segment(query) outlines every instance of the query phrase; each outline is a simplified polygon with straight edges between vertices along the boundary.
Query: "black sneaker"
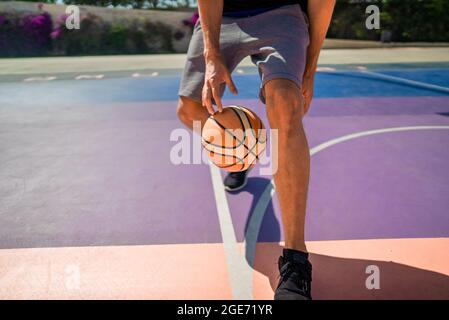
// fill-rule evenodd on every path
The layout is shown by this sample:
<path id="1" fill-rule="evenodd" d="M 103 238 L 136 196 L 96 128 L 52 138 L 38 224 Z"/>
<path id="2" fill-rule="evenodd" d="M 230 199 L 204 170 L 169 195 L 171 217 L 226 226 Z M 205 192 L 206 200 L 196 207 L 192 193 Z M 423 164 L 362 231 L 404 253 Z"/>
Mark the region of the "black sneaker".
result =
<path id="1" fill-rule="evenodd" d="M 244 171 L 234 172 L 230 172 L 226 177 L 224 180 L 224 185 L 226 190 L 229 191 L 236 191 L 241 189 L 245 186 L 247 182 L 247 178 L 249 171 L 250 170 L 246 170 Z"/>
<path id="2" fill-rule="evenodd" d="M 312 265 L 308 260 L 308 255 L 309 254 L 293 250 L 284 249 L 283 256 L 279 256 L 278 264 L 280 275 L 280 280 L 275 292 L 274 299 L 277 300 L 311 300 Z"/>

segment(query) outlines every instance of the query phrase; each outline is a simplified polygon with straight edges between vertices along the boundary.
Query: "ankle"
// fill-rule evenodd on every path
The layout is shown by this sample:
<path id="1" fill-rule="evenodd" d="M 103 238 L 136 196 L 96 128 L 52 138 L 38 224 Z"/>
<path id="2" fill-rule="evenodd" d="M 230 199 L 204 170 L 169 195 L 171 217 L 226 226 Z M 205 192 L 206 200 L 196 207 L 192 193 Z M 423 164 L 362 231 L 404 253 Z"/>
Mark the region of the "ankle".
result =
<path id="1" fill-rule="evenodd" d="M 285 242 L 284 248 L 298 251 L 306 253 L 308 253 L 305 242 L 299 242 L 295 243 Z"/>
<path id="2" fill-rule="evenodd" d="M 303 264 L 308 260 L 309 254 L 306 252 L 292 249 L 284 248 L 283 251 L 283 257 L 287 260 L 301 263 Z"/>

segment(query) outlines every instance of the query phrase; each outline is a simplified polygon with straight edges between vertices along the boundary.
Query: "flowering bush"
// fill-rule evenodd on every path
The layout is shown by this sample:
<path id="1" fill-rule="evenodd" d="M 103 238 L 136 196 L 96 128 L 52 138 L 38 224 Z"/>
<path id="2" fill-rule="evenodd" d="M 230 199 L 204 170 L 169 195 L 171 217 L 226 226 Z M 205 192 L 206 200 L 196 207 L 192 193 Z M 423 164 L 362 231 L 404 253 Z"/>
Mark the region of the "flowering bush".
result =
<path id="1" fill-rule="evenodd" d="M 25 49 L 29 54 L 34 55 L 43 53 L 47 53 L 51 48 L 51 39 L 50 35 L 53 29 L 53 25 L 51 17 L 47 12 L 42 13 L 34 15 L 33 14 L 25 15 L 22 19 L 22 29 L 24 33 L 24 37 L 26 38 L 24 45 L 25 45 Z"/>
<path id="2" fill-rule="evenodd" d="M 183 24 L 192 28 L 192 30 L 194 26 L 199 19 L 199 14 L 200 13 L 196 12 L 188 19 L 185 19 L 183 20 Z"/>
<path id="3" fill-rule="evenodd" d="M 182 20 L 183 25 L 188 26 L 191 30 L 192 33 L 196 23 L 199 19 L 199 13 L 197 12 L 195 12 L 190 18 Z M 174 37 L 176 40 L 180 40 L 184 38 L 185 37 L 185 33 L 183 31 L 179 30 L 178 30 L 174 33 Z"/>
<path id="4" fill-rule="evenodd" d="M 80 29 L 67 29 L 65 23 L 67 16 L 62 15 L 56 19 L 54 25 L 49 14 L 45 12 L 24 14 L 0 13 L 0 56 L 6 57 L 11 56 L 67 55 L 129 54 L 166 53 L 174 51 L 172 42 L 173 38 L 177 39 L 180 35 L 175 33 L 170 26 L 159 22 L 155 23 L 145 20 L 132 21 L 128 20 L 109 22 L 104 21 L 98 16 L 90 14 L 81 17 L 80 24 Z"/>
<path id="5" fill-rule="evenodd" d="M 50 35 L 53 29 L 53 24 L 50 16 L 47 12 L 35 14 L 31 13 L 21 16 L 13 14 L 8 14 L 8 15 L 0 13 L 0 56 L 30 56 L 47 54 L 51 51 L 52 45 Z"/>

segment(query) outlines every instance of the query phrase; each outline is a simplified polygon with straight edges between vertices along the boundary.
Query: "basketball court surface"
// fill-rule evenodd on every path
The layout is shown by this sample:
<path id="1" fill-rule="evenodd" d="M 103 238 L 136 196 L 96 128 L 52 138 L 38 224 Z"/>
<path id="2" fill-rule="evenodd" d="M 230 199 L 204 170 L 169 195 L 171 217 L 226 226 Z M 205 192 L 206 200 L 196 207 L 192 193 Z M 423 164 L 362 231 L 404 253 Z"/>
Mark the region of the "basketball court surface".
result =
<path id="1" fill-rule="evenodd" d="M 277 262 L 283 239 L 279 206 L 271 176 L 258 176 L 258 170 L 252 170 L 246 189 L 234 194 L 226 193 L 221 183 L 224 173 L 208 164 L 175 165 L 170 162 L 170 150 L 176 143 L 170 140 L 171 131 L 182 127 L 175 113 L 180 70 L 161 69 L 156 72 L 95 77 L 54 79 L 50 81 L 4 81 L 0 83 L 0 299 L 272 299 L 277 280 Z M 322 64 L 316 78 L 315 99 L 305 122 L 312 158 L 306 236 L 314 270 L 312 291 L 313 299 L 449 299 L 449 63 L 419 63 L 385 64 Z M 232 75 L 239 90 L 238 98 L 226 93 L 224 103 L 247 106 L 257 113 L 267 125 L 264 107 L 257 99 L 259 80 L 256 68 L 242 66 Z M 380 288 L 369 290 L 366 285 L 371 270 L 378 270 Z"/>

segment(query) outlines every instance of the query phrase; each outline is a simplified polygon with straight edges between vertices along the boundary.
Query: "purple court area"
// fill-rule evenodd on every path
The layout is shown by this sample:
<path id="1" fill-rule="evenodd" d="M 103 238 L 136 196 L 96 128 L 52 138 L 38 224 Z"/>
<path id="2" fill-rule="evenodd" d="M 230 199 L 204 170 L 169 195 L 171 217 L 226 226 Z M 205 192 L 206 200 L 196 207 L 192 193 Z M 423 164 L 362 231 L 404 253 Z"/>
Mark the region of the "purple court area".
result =
<path id="1" fill-rule="evenodd" d="M 3 113 L 3 119 L 7 124 L 0 126 L 3 150 L 0 154 L 2 195 L 1 201 L 2 218 L 0 242 L 2 248 L 66 246 L 221 242 L 216 206 L 212 188 L 209 167 L 205 165 L 172 165 L 170 161 L 170 150 L 174 143 L 169 141 L 171 131 L 179 127 L 175 111 L 176 104 L 172 102 L 155 102 L 146 104 L 138 103 L 133 104 L 59 107 L 6 109 Z M 22 123 L 17 126 L 16 119 L 21 119 Z"/>
<path id="2" fill-rule="evenodd" d="M 393 132 L 359 138 L 341 143 L 324 150 L 312 157 L 306 236 L 308 240 L 332 240 L 398 238 L 445 237 L 449 236 L 449 220 L 447 216 L 449 205 L 449 174 L 447 167 L 449 156 L 449 130 L 430 130 Z M 332 139 L 357 132 L 396 127 L 423 126 L 449 126 L 449 118 L 446 113 L 449 108 L 449 97 L 422 97 L 380 98 L 344 98 L 315 100 L 309 116 L 304 120 L 311 148 Z M 262 177 L 254 173 L 245 191 L 228 197 L 238 239 L 243 242 L 248 220 L 271 177 Z M 267 207 L 259 234 L 258 241 L 279 241 L 283 239 L 279 206 L 275 197 Z M 237 101 L 245 105 L 253 105 L 263 115 L 263 109 L 257 101 Z"/>
<path id="3" fill-rule="evenodd" d="M 205 165 L 173 165 L 168 157 L 175 142 L 169 140 L 172 130 L 181 127 L 176 115 L 176 101 L 150 101 L 86 103 L 68 99 L 59 104 L 60 97 L 46 104 L 28 99 L 26 104 L 18 104 L 9 96 L 0 107 L 0 248 L 185 243 L 216 243 L 222 241 L 209 167 Z M 307 222 L 307 240 L 329 240 L 424 237 L 449 237 L 449 220 L 447 216 L 449 205 L 449 173 L 447 165 L 449 158 L 449 130 L 424 130 L 387 133 L 354 139 L 331 147 L 313 156 Z M 411 96 L 383 97 L 373 96 L 316 98 L 305 123 L 311 147 L 345 135 L 369 130 L 408 126 L 449 126 L 449 96 Z M 258 175 L 255 169 L 245 190 L 227 197 L 237 239 L 242 242 L 249 218 L 272 177 Z M 267 207 L 259 234 L 259 241 L 282 241 L 279 207 L 275 197 Z M 236 100 L 226 99 L 225 103 L 245 105 L 256 111 L 267 124 L 263 105 L 256 99 Z"/>

